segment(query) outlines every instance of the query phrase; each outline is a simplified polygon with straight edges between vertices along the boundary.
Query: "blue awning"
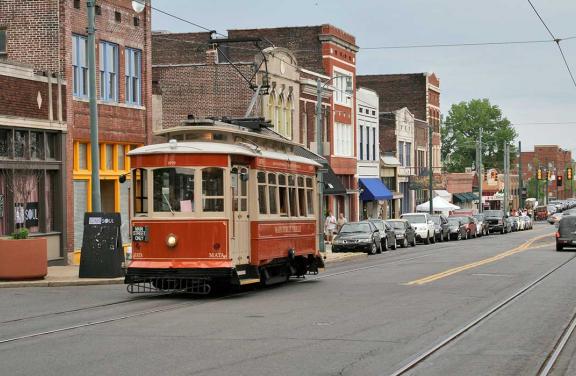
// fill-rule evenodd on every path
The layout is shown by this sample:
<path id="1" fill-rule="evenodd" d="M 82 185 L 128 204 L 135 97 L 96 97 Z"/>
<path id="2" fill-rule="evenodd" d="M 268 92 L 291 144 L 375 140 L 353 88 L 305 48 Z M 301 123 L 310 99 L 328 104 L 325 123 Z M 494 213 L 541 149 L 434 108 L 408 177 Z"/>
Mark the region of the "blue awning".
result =
<path id="1" fill-rule="evenodd" d="M 363 187 L 363 191 L 360 196 L 361 201 L 389 200 L 393 199 L 393 194 L 379 178 L 360 178 L 359 181 L 360 185 Z"/>

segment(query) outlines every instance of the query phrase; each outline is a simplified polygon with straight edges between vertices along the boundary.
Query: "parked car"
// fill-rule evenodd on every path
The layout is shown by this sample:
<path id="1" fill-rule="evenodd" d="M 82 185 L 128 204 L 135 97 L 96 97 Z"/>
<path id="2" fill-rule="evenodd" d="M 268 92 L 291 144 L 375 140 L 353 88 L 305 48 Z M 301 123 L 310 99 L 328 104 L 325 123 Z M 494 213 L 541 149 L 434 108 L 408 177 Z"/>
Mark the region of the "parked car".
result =
<path id="1" fill-rule="evenodd" d="M 480 213 L 472 216 L 477 220 L 477 226 L 481 235 L 482 236 L 487 235 L 489 234 L 489 230 L 488 223 L 486 222 L 484 214 Z"/>
<path id="2" fill-rule="evenodd" d="M 381 241 L 381 250 L 386 251 L 389 249 L 396 250 L 397 248 L 396 236 L 395 232 L 390 225 L 383 220 L 379 219 L 370 219 L 369 221 L 375 225 L 378 229 L 380 233 Z"/>
<path id="3" fill-rule="evenodd" d="M 370 254 L 382 253 L 381 242 L 381 237 L 378 228 L 372 223 L 368 221 L 362 221 L 360 222 L 352 222 L 344 224 L 338 233 L 334 238 L 332 246 L 332 252 L 366 252 Z"/>
<path id="4" fill-rule="evenodd" d="M 576 248 L 576 216 L 569 215 L 571 216 L 565 216 L 560 220 L 556 234 L 556 251 L 563 251 L 564 248 L 568 247 L 572 248 Z"/>
<path id="5" fill-rule="evenodd" d="M 401 215 L 401 219 L 406 219 L 414 229 L 416 233 L 416 238 L 421 241 L 425 244 L 435 243 L 435 237 L 434 222 L 430 219 L 430 214 L 426 213 L 406 213 Z"/>
<path id="6" fill-rule="evenodd" d="M 527 230 L 526 217 L 522 216 L 518 216 L 519 224 L 519 228 L 522 232 L 523 231 Z"/>
<path id="7" fill-rule="evenodd" d="M 397 242 L 401 247 L 405 248 L 409 245 L 416 246 L 416 236 L 415 231 L 407 220 L 399 219 L 395 219 L 391 220 L 386 221 L 393 229 L 395 233 Z"/>
<path id="8" fill-rule="evenodd" d="M 567 215 L 565 216 L 572 215 L 576 215 L 576 209 L 570 208 L 572 209 L 569 209 L 563 212 L 563 215 Z"/>
<path id="9" fill-rule="evenodd" d="M 528 231 L 529 230 L 533 229 L 533 221 L 531 217 L 529 216 L 523 216 L 525 223 L 525 227 Z"/>
<path id="10" fill-rule="evenodd" d="M 515 232 L 515 231 L 519 231 L 519 221 L 518 217 L 511 216 L 510 219 L 512 227 L 512 231 Z"/>
<path id="11" fill-rule="evenodd" d="M 478 232 L 477 228 L 476 223 L 473 217 L 469 216 L 459 216 L 456 218 L 461 218 L 467 231 L 466 238 L 466 239 L 471 238 L 475 238 L 478 236 Z"/>
<path id="12" fill-rule="evenodd" d="M 546 220 L 549 215 L 548 210 L 546 206 L 539 206 L 535 208 L 534 213 L 534 220 Z"/>
<path id="13" fill-rule="evenodd" d="M 551 215 L 550 215 L 547 220 L 549 224 L 555 224 L 559 222 L 562 218 L 563 217 L 563 213 L 555 213 Z"/>
<path id="14" fill-rule="evenodd" d="M 464 222 L 461 217 L 448 217 L 448 222 L 450 233 L 450 238 L 454 240 L 461 240 L 467 238 L 467 230 Z"/>
<path id="15" fill-rule="evenodd" d="M 507 215 L 501 210 L 488 210 L 484 211 L 484 215 L 489 227 L 489 232 L 491 233 L 495 232 L 499 232 L 503 234 L 511 232 L 511 223 Z"/>
<path id="16" fill-rule="evenodd" d="M 434 223 L 435 231 L 435 237 L 436 241 L 442 242 L 446 240 L 446 241 L 450 239 L 450 232 L 447 219 L 444 215 L 431 215 L 431 218 Z"/>

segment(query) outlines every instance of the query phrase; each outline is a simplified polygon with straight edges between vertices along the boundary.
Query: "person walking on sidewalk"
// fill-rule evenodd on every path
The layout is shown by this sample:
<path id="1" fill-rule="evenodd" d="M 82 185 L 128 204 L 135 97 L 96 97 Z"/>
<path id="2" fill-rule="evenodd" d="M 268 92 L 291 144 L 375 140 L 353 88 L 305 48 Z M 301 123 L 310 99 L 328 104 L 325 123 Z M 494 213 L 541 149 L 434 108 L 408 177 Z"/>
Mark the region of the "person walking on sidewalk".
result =
<path id="1" fill-rule="evenodd" d="M 325 220 L 324 228 L 327 242 L 331 243 L 335 232 L 336 231 L 337 221 L 332 212 L 330 211 L 327 216 Z"/>
<path id="2" fill-rule="evenodd" d="M 341 212 L 338 217 L 336 229 L 336 233 L 338 233 L 344 224 L 348 222 L 344 215 L 345 214 Z"/>

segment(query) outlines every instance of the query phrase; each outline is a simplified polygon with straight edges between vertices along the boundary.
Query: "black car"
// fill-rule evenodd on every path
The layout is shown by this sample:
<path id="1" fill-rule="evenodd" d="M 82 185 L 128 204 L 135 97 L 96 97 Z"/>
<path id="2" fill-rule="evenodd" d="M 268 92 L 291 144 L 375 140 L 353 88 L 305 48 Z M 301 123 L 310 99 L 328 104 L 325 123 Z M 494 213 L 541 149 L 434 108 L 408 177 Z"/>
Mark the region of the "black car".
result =
<path id="1" fill-rule="evenodd" d="M 369 221 L 364 221 L 360 222 L 345 223 L 333 240 L 332 252 L 366 252 L 370 254 L 382 253 L 381 242 L 381 238 L 379 230 L 374 224 Z"/>
<path id="2" fill-rule="evenodd" d="M 576 216 L 570 215 L 568 216 L 564 216 L 560 221 L 558 226 L 558 230 L 556 234 L 556 251 L 563 251 L 564 247 L 576 248 Z"/>
<path id="3" fill-rule="evenodd" d="M 485 217 L 486 222 L 488 223 L 489 231 L 490 233 L 495 232 L 499 232 L 502 234 L 504 234 L 512 231 L 511 223 L 507 215 L 501 210 L 488 210 L 483 213 Z"/>
<path id="4" fill-rule="evenodd" d="M 395 232 L 397 244 L 404 248 L 409 247 L 407 245 L 416 246 L 416 238 L 415 231 L 407 220 L 399 219 L 395 219 L 393 220 L 387 220 L 386 223 L 389 224 L 394 231 Z"/>
<path id="5" fill-rule="evenodd" d="M 448 217 L 448 223 L 450 234 L 450 239 L 458 240 L 467 239 L 468 235 L 468 231 L 465 223 L 462 217 Z"/>
<path id="6" fill-rule="evenodd" d="M 441 242 L 445 240 L 450 240 L 450 231 L 447 218 L 442 215 L 430 215 L 431 219 L 434 223 L 435 229 L 435 236 L 436 240 Z"/>
<path id="7" fill-rule="evenodd" d="M 489 233 L 489 227 L 485 217 L 484 214 L 480 213 L 472 216 L 477 220 L 478 232 L 481 236 L 488 235 Z"/>
<path id="8" fill-rule="evenodd" d="M 396 235 L 392 227 L 383 220 L 379 219 L 372 219 L 368 221 L 373 223 L 378 229 L 380 233 L 381 241 L 381 250 L 386 251 L 389 249 L 396 250 L 397 248 Z"/>

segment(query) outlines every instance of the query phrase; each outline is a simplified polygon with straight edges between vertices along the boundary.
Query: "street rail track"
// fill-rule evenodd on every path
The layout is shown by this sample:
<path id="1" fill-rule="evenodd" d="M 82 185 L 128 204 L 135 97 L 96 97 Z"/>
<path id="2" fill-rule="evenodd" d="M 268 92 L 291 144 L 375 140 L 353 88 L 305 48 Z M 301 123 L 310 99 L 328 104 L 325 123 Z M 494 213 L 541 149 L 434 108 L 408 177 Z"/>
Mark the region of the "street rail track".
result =
<path id="1" fill-rule="evenodd" d="M 390 376 L 401 376 L 412 370 L 431 356 L 437 353 L 449 344 L 460 338 L 466 333 L 491 317 L 496 313 L 500 311 L 510 304 L 518 298 L 534 288 L 551 275 L 575 259 L 576 254 L 540 276 L 535 280 L 526 285 L 507 298 L 501 301 L 491 308 L 474 319 L 463 327 L 438 342 L 430 348 L 418 354 L 414 357 L 407 361 L 405 365 L 390 374 Z M 549 369 L 551 369 L 562 350 L 569 337 L 569 332 L 571 333 L 576 325 L 576 318 L 574 318 L 553 352 L 549 357 L 549 362 L 553 361 Z M 548 375 L 540 373 L 539 375 Z M 548 366 L 546 365 L 543 370 Z"/>
<path id="2" fill-rule="evenodd" d="M 570 338 L 576 328 L 576 314 L 574 314 L 571 320 L 565 329 L 551 352 L 546 359 L 539 372 L 537 376 L 547 376 L 553 373 L 552 371 Z"/>

